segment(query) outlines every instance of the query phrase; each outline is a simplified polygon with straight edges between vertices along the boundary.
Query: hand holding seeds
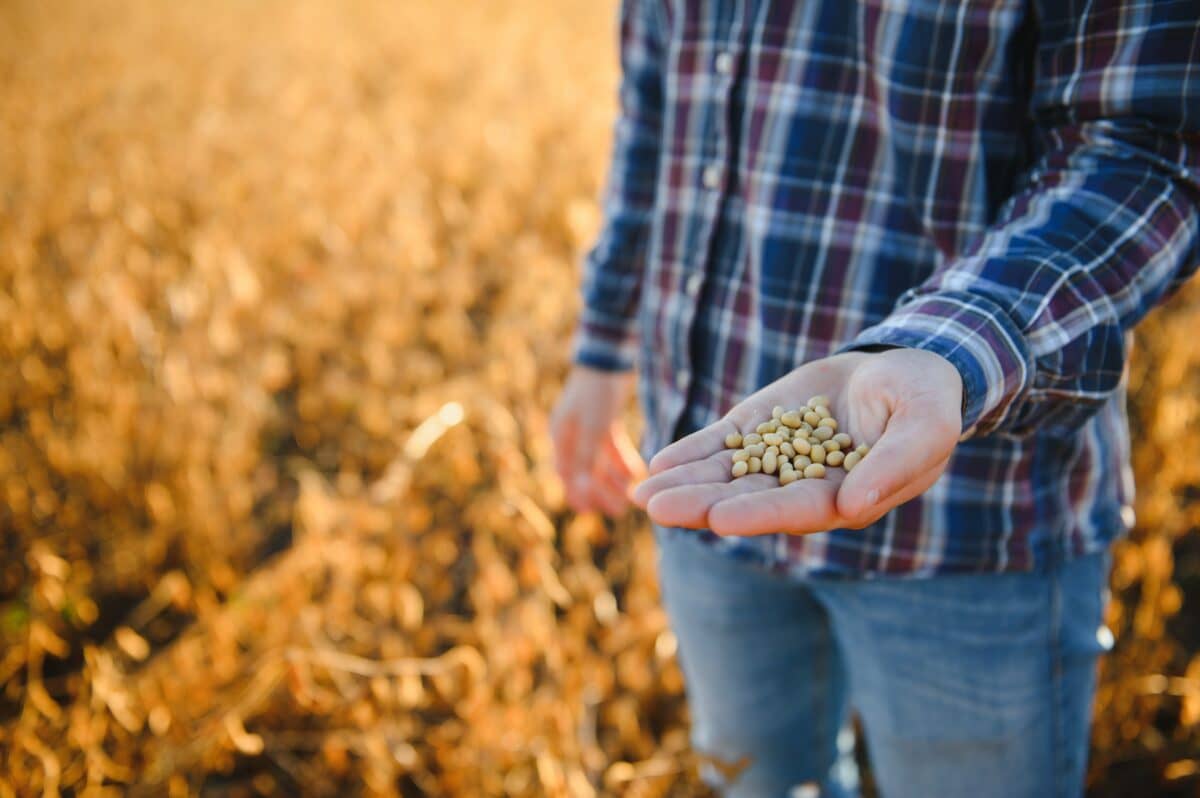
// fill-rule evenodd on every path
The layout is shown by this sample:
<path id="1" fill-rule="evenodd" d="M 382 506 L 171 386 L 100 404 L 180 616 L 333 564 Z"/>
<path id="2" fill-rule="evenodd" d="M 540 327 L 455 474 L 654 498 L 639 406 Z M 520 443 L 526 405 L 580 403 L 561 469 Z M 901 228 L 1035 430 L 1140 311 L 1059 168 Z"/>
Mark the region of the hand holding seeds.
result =
<path id="1" fill-rule="evenodd" d="M 897 349 L 876 353 L 849 353 L 806 364 L 747 398 L 719 421 L 665 448 L 650 463 L 651 476 L 635 490 L 634 499 L 657 524 L 709 529 L 723 535 L 752 535 L 782 532 L 801 534 L 839 528 L 859 528 L 874 522 L 887 511 L 927 490 L 940 475 L 960 436 L 962 384 L 957 370 L 942 357 L 916 349 Z"/>

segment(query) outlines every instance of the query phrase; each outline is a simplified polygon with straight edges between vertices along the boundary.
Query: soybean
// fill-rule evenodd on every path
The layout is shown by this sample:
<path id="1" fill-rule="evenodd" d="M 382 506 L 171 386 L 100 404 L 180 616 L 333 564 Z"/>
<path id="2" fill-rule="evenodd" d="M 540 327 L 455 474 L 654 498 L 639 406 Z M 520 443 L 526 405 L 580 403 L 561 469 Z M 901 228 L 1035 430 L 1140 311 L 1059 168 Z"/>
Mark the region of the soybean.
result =
<path id="1" fill-rule="evenodd" d="M 858 465 L 869 451 L 869 446 L 862 444 L 853 449 L 855 441 L 849 434 L 839 431 L 839 423 L 832 413 L 828 396 L 813 396 L 802 408 L 790 409 L 778 405 L 772 408 L 771 418 L 756 425 L 754 433 L 731 432 L 724 437 L 725 446 L 733 451 L 730 472 L 733 478 L 759 473 L 775 475 L 781 486 L 804 479 L 824 479 L 829 468 L 841 467 L 848 472 Z"/>

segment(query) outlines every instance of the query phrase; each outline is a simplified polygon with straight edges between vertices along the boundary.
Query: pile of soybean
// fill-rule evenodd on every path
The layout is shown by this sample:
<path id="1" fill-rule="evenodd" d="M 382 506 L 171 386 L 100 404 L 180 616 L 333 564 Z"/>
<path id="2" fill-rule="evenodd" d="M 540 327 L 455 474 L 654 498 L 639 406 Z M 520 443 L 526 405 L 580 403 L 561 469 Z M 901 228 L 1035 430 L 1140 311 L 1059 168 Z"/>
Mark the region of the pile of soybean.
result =
<path id="1" fill-rule="evenodd" d="M 786 485 L 801 479 L 818 479 L 826 477 L 826 467 L 843 467 L 848 473 L 868 454 L 869 446 L 862 444 L 855 448 L 851 435 L 839 431 L 839 425 L 829 409 L 830 401 L 825 395 L 811 397 L 800 409 L 787 410 L 781 406 L 774 406 L 771 419 L 758 424 L 753 433 L 730 433 L 725 440 L 726 447 L 734 450 L 731 473 L 734 478 L 756 473 L 777 474 L 780 485 Z"/>

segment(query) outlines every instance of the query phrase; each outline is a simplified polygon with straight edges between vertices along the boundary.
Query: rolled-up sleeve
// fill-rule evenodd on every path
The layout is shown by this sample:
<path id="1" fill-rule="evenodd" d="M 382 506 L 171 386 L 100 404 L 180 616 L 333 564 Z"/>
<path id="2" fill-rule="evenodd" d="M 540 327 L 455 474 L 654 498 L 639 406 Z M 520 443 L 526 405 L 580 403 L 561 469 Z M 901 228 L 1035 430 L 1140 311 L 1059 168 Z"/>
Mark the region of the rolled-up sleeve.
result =
<path id="1" fill-rule="evenodd" d="M 1035 159 L 990 230 L 971 248 L 903 295 L 892 313 L 880 323 L 863 331 L 847 349 L 884 344 L 921 348 L 944 356 L 959 370 L 965 388 L 964 436 L 994 433 L 1025 436 L 1041 429 L 1068 432 L 1084 424 L 1118 388 L 1127 355 L 1127 331 L 1194 273 L 1200 258 L 1200 21 L 1193 0 L 1130 3 L 1042 0 L 1038 5 L 1041 36 L 1033 95 Z"/>

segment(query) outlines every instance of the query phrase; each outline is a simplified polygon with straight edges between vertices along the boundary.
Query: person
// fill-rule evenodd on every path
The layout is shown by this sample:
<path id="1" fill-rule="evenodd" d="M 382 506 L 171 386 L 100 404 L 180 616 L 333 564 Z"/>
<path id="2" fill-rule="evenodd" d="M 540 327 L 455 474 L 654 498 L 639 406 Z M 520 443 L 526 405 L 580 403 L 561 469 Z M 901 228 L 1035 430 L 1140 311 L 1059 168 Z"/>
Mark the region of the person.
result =
<path id="1" fill-rule="evenodd" d="M 857 785 L 844 734 L 851 706 L 861 719 L 875 782 L 883 796 L 1076 796 L 1083 788 L 1095 663 L 1110 641 L 1102 620 L 1110 543 L 1132 525 L 1125 366 L 1130 328 L 1189 277 L 1200 259 L 1200 26 L 1194 0 L 968 0 L 624 1 L 619 14 L 620 98 L 601 232 L 584 262 L 583 307 L 571 370 L 551 421 L 556 457 L 571 508 L 620 514 L 631 496 L 654 521 L 663 597 L 679 648 L 705 778 L 729 796 L 851 795 Z M 781 486 L 766 474 L 733 480 L 723 439 L 815 394 L 828 395 L 845 429 L 874 448 L 855 469 Z M 635 369 L 645 431 L 639 454 L 620 421 Z"/>

